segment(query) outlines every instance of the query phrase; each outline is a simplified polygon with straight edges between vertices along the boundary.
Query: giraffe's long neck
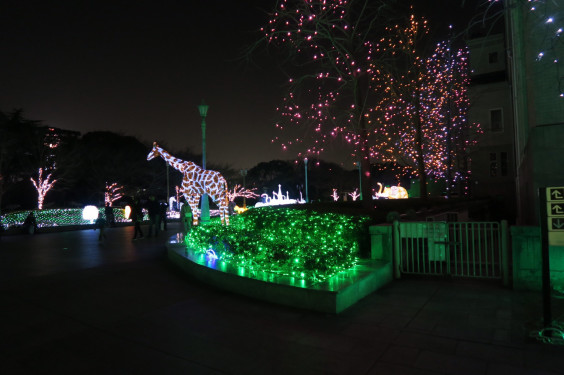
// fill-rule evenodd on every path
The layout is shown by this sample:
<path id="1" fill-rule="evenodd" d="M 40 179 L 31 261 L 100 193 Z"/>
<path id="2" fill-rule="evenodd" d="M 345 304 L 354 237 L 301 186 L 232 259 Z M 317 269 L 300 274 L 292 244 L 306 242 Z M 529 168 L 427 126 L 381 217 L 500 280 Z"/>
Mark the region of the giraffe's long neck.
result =
<path id="1" fill-rule="evenodd" d="M 183 165 L 185 162 L 184 160 L 177 158 L 173 156 L 165 150 L 159 147 L 157 149 L 159 153 L 160 156 L 172 167 L 182 172 L 184 171 Z"/>

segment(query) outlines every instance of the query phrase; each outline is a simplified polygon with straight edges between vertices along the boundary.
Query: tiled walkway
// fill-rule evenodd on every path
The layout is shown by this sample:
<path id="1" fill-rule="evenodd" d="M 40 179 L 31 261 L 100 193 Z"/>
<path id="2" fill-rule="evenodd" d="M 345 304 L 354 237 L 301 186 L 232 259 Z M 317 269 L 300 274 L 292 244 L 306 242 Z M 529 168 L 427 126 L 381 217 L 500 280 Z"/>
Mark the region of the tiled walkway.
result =
<path id="1" fill-rule="evenodd" d="M 514 292 L 493 284 L 461 283 L 421 280 L 400 280 L 371 295 L 339 315 L 327 315 L 265 303 L 214 289 L 183 274 L 166 261 L 164 239 L 175 233 L 176 225 L 171 224 L 167 236 L 131 242 L 132 227 L 109 229 L 107 243 L 99 244 L 94 230 L 4 237 L 0 243 L 0 374 L 409 374 L 564 374 L 564 346 L 542 344 L 528 337 L 531 330 L 537 328 L 542 315 L 540 294 Z M 564 314 L 564 307 L 555 300 L 553 312 L 555 317 Z"/>

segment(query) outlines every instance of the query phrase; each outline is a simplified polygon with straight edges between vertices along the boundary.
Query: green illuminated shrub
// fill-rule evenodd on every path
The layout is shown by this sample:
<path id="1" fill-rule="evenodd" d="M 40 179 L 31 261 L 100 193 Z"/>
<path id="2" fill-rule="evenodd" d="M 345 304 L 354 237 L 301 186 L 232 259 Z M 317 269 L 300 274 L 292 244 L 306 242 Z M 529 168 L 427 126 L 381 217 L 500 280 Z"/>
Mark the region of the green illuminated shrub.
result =
<path id="1" fill-rule="evenodd" d="M 249 210 L 243 214 L 233 217 L 229 226 L 223 226 L 217 222 L 204 226 L 195 227 L 186 240 L 187 246 L 199 252 L 204 252 L 211 248 L 223 260 L 233 262 L 238 265 L 258 267 L 263 271 L 315 280 L 323 279 L 352 266 L 356 263 L 359 251 L 357 239 L 369 218 L 330 213 L 320 214 L 312 211 L 281 208 L 264 207 Z"/>

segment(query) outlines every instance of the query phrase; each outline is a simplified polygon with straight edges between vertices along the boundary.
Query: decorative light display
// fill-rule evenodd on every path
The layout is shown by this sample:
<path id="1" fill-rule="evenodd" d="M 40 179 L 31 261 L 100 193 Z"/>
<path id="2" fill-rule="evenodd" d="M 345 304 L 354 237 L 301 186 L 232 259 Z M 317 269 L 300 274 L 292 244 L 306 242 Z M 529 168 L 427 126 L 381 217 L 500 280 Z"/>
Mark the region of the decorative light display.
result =
<path id="1" fill-rule="evenodd" d="M 66 226 L 85 225 L 91 224 L 90 220 L 84 219 L 83 216 L 83 209 L 77 208 L 70 208 L 66 209 L 55 209 L 35 210 L 33 211 L 37 222 L 38 227 Z M 24 222 L 26 218 L 31 211 L 26 210 L 22 211 L 14 212 L 1 216 L 1 221 L 6 229 L 21 226 Z M 127 222 L 128 220 L 125 216 L 124 209 L 113 208 L 116 223 L 117 222 Z M 103 215 L 104 208 L 98 208 L 99 215 Z M 144 220 L 148 220 L 148 215 L 145 209 L 144 214 Z"/>
<path id="2" fill-rule="evenodd" d="M 335 202 L 339 200 L 339 196 L 338 191 L 337 189 L 333 189 L 331 196 Z"/>
<path id="3" fill-rule="evenodd" d="M 245 188 L 238 184 L 234 186 L 232 191 L 228 191 L 228 198 L 230 202 L 232 202 L 238 197 L 246 198 L 250 199 L 254 199 L 259 197 L 259 195 L 255 193 L 256 189 L 256 188 L 249 189 Z"/>
<path id="4" fill-rule="evenodd" d="M 208 249 L 206 252 L 206 257 L 209 259 L 213 260 L 217 260 L 219 258 L 213 249 Z"/>
<path id="5" fill-rule="evenodd" d="M 123 186 L 119 185 L 116 183 L 108 184 L 106 181 L 105 187 L 104 200 L 106 205 L 113 206 L 113 203 L 123 197 L 123 193 L 122 192 Z"/>
<path id="6" fill-rule="evenodd" d="M 38 168 L 38 177 L 36 182 L 33 178 L 29 178 L 32 182 L 38 193 L 38 209 L 42 210 L 43 206 L 44 198 L 47 192 L 53 187 L 57 180 L 50 181 L 52 175 L 50 172 L 44 180 L 43 177 L 43 168 Z"/>
<path id="7" fill-rule="evenodd" d="M 219 260 L 247 269 L 251 272 L 257 270 L 278 275 L 290 276 L 314 281 L 323 280 L 356 264 L 359 250 L 357 239 L 366 229 L 369 218 L 336 214 L 321 214 L 313 211 L 275 207 L 253 208 L 233 218 L 230 226 L 223 226 L 217 222 L 204 226 L 194 227 L 187 236 L 185 240 L 187 247 L 199 253 L 210 255 L 212 251 Z"/>
<path id="8" fill-rule="evenodd" d="M 270 197 L 266 194 L 262 194 L 261 197 L 264 201 L 262 202 L 257 202 L 254 207 L 275 206 L 293 204 L 302 204 L 306 202 L 301 197 L 299 200 L 295 199 L 290 199 L 288 191 L 285 196 L 281 190 L 281 186 L 279 183 L 279 188 L 278 192 L 272 192 L 272 197 Z"/>
<path id="9" fill-rule="evenodd" d="M 427 32 L 427 21 L 411 16 L 408 24 L 376 29 L 387 22 L 380 13 L 388 8 L 385 2 L 330 0 L 295 2 L 283 0 L 272 14 L 268 26 L 263 29 L 266 39 L 273 45 L 285 46 L 299 64 L 300 77 L 289 79 L 289 90 L 279 111 L 282 119 L 276 126 L 289 134 L 302 126 L 310 137 L 300 134 L 285 140 L 277 137 L 272 142 L 280 142 L 283 149 L 301 144 L 298 158 L 311 154 L 317 156 L 339 135 L 352 146 L 354 159 L 362 161 L 362 176 L 369 175 L 368 160 L 372 159 L 382 164 L 392 162 L 405 166 L 403 174 L 412 173 L 423 179 L 428 175 L 438 179 L 447 179 L 448 187 L 468 176 L 467 163 L 459 159 L 466 157 L 465 152 L 472 144 L 472 131 L 475 126 L 467 123 L 466 116 L 468 101 L 466 94 L 468 82 L 467 52 L 463 50 L 451 53 L 447 43 L 440 44 L 432 57 L 425 59 L 417 54 L 417 43 Z M 303 144 L 311 138 L 309 147 Z"/>
<path id="10" fill-rule="evenodd" d="M 284 150 L 294 147 L 298 148 L 297 160 L 312 155 L 317 157 L 325 151 L 327 145 L 333 143 L 339 136 L 353 148 L 353 155 L 359 154 L 364 176 L 369 176 L 369 159 L 368 138 L 371 132 L 366 116 L 370 103 L 381 94 L 374 89 L 371 77 L 378 76 L 393 54 L 387 39 L 373 39 L 381 34 L 389 5 L 385 1 L 331 0 L 315 0 L 295 2 L 288 0 L 278 2 L 267 26 L 262 29 L 268 44 L 285 48 L 294 64 L 296 75 L 288 80 L 288 92 L 278 110 L 281 119 L 275 126 L 285 134 L 274 138 L 273 142 L 280 143 Z"/>
<path id="11" fill-rule="evenodd" d="M 125 207 L 124 214 L 125 218 L 129 220 L 130 220 L 130 216 L 131 216 L 132 209 L 130 205 L 126 205 Z"/>
<path id="12" fill-rule="evenodd" d="M 198 209 L 198 201 L 202 195 L 207 194 L 219 208 L 221 222 L 227 225 L 229 224 L 228 199 L 228 187 L 225 178 L 217 171 L 203 169 L 192 162 L 179 159 L 175 157 L 160 147 L 154 142 L 153 147 L 147 158 L 148 161 L 159 156 L 165 159 L 166 163 L 183 174 L 182 186 L 180 189 L 191 209 L 193 214 L 193 224 L 197 226 L 200 213 Z"/>
<path id="13" fill-rule="evenodd" d="M 418 56 L 415 46 L 421 33 L 426 33 L 425 22 L 420 22 L 412 16 L 410 25 L 404 29 L 396 29 L 396 33 L 404 37 L 403 52 L 408 62 L 408 72 L 393 78 L 396 95 L 382 96 L 381 102 L 370 110 L 370 122 L 376 122 L 378 137 L 374 137 L 370 147 L 372 157 L 382 165 L 392 163 L 409 167 L 398 170 L 397 177 L 409 173 L 419 176 L 422 187 L 428 176 L 436 180 L 446 180 L 448 196 L 457 185 L 462 194 L 467 193 L 469 173 L 469 151 L 476 143 L 477 136 L 482 132 L 479 125 L 467 121 L 469 102 L 467 92 L 469 84 L 468 52 L 467 48 L 452 51 L 449 41 L 438 43 L 433 54 L 425 59 Z"/>
<path id="14" fill-rule="evenodd" d="M 379 187 L 379 191 L 374 194 L 373 199 L 385 198 L 388 199 L 405 199 L 410 198 L 406 189 L 400 186 L 383 187 L 383 186 L 379 181 L 378 183 Z"/>
<path id="15" fill-rule="evenodd" d="M 535 25 L 533 32 L 538 32 L 541 37 L 535 40 L 536 45 L 532 46 L 537 50 L 534 54 L 536 62 L 545 64 L 547 70 L 552 71 L 557 82 L 558 91 L 555 93 L 564 99 L 564 56 L 562 56 L 564 49 L 563 45 L 564 43 L 564 18 L 561 3 L 553 0 L 517 0 L 507 1 L 504 2 L 506 7 L 522 7 L 533 17 Z M 490 6 L 486 12 L 487 18 L 495 18 L 496 14 L 491 15 L 490 8 L 502 1 L 500 0 L 489 0 Z"/>
<path id="16" fill-rule="evenodd" d="M 83 208 L 82 214 L 82 218 L 85 220 L 89 221 L 90 223 L 94 223 L 95 220 L 98 219 L 99 215 L 99 211 L 97 207 L 92 205 L 88 205 Z"/>
<path id="17" fill-rule="evenodd" d="M 358 188 L 353 191 L 353 192 L 347 194 L 354 200 L 352 201 L 356 201 L 360 196 L 358 189 Z"/>

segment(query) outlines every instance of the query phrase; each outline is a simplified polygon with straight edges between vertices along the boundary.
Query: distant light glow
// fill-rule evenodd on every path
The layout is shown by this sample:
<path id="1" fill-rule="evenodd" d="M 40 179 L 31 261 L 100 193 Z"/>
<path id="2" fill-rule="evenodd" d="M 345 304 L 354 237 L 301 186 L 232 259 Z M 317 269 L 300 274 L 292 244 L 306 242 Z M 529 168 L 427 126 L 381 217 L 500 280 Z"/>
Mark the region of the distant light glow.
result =
<path id="1" fill-rule="evenodd" d="M 92 205 L 88 205 L 83 208 L 82 215 L 83 219 L 86 220 L 90 221 L 92 224 L 97 219 L 99 215 L 99 211 L 97 207 Z"/>

